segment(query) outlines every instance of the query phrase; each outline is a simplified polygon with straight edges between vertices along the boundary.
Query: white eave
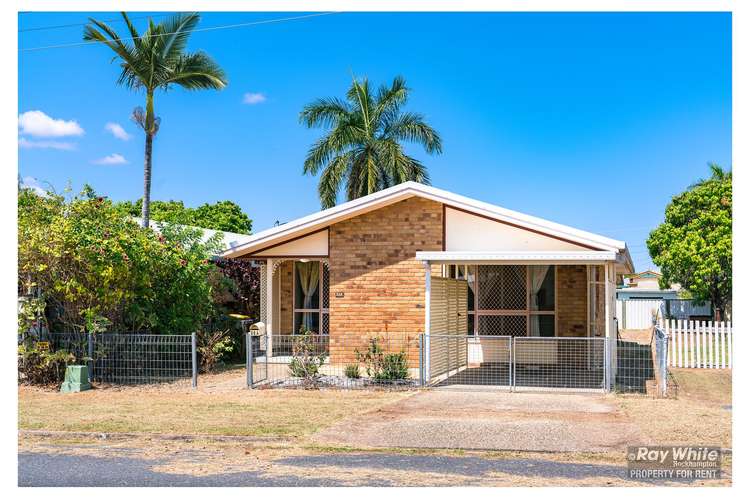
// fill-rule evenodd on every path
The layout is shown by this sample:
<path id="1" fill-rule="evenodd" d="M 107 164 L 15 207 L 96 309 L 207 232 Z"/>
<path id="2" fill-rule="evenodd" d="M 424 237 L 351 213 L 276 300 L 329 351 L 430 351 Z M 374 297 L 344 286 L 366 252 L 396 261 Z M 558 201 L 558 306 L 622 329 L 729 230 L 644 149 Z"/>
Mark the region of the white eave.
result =
<path id="1" fill-rule="evenodd" d="M 622 252 L 626 260 L 630 262 L 630 257 L 624 242 L 524 214 L 486 203 L 433 187 L 414 182 L 406 182 L 377 192 L 289 222 L 285 224 L 252 235 L 247 241 L 226 251 L 223 257 L 239 257 L 317 230 L 338 222 L 414 196 L 432 200 L 445 205 L 495 219 L 603 251 Z"/>
<path id="2" fill-rule="evenodd" d="M 617 261 L 617 252 L 611 251 L 565 251 L 543 252 L 518 252 L 514 251 L 500 252 L 463 252 L 441 251 L 418 251 L 415 258 L 420 261 L 436 263 L 469 264 L 491 264 L 501 262 L 505 264 L 560 264 L 601 263 Z"/>

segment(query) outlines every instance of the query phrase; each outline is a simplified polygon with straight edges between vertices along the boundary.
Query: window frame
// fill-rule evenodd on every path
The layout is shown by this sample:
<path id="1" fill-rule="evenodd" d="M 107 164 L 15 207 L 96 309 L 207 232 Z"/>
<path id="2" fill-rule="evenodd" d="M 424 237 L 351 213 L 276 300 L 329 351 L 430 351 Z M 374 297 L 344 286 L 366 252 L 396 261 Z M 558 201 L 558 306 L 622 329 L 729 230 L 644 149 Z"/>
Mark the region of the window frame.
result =
<path id="1" fill-rule="evenodd" d="M 478 309 L 481 293 L 481 287 L 479 277 L 479 268 L 485 265 L 467 264 L 449 264 L 444 266 L 443 271 L 445 277 L 468 280 L 469 268 L 473 268 L 474 284 L 474 308 L 467 310 L 473 324 L 473 331 L 467 334 L 471 336 L 479 336 L 479 318 L 483 316 L 523 316 L 526 320 L 526 337 L 530 337 L 531 329 L 531 317 L 545 315 L 554 317 L 554 337 L 558 337 L 558 265 L 550 264 L 554 270 L 554 308 L 550 310 L 531 310 L 530 304 L 531 274 L 529 270 L 531 265 L 522 264 L 525 274 L 525 294 L 526 300 L 525 309 Z M 463 278 L 458 278 L 458 267 L 463 268 Z M 491 264 L 488 266 L 501 266 L 505 264 Z"/>
<path id="2" fill-rule="evenodd" d="M 309 313 L 318 314 L 318 330 L 323 330 L 323 315 L 329 315 L 329 308 L 323 305 L 331 299 L 324 301 L 324 295 L 329 296 L 330 280 L 330 273 L 328 280 L 328 289 L 324 290 L 323 285 L 324 279 L 323 272 L 329 273 L 328 267 L 324 262 L 319 260 L 313 262 L 318 262 L 319 267 L 318 284 L 319 295 L 318 308 L 297 308 L 297 277 L 296 264 L 304 261 L 300 260 L 293 260 L 292 277 L 292 326 L 293 334 L 297 334 L 299 331 L 298 325 L 296 325 L 296 317 L 297 313 Z M 327 335 L 330 333 L 321 331 L 315 333 L 323 335 Z"/>

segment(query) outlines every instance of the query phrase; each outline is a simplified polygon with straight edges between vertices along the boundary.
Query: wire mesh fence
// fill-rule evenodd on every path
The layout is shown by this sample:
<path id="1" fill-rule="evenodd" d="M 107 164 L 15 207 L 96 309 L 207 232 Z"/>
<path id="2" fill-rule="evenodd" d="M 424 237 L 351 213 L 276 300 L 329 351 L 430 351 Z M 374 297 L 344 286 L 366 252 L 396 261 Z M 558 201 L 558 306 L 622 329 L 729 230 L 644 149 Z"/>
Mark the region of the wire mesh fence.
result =
<path id="1" fill-rule="evenodd" d="M 168 382 L 184 378 L 192 378 L 195 386 L 197 371 L 197 356 L 194 335 L 165 335 L 102 333 L 98 334 L 72 333 L 46 333 L 42 340 L 49 342 L 51 350 L 64 350 L 73 354 L 79 363 L 88 365 L 90 379 L 94 382 L 130 385 Z"/>
<path id="2" fill-rule="evenodd" d="M 251 336 L 247 342 L 253 348 L 248 352 L 248 386 L 285 387 L 325 387 L 362 388 L 376 386 L 401 387 L 441 387 L 490 386 L 513 390 L 535 389 L 604 391 L 608 389 L 607 339 L 596 337 L 579 338 L 443 335 L 418 335 L 331 338 L 325 335 L 268 335 Z"/>
<path id="3" fill-rule="evenodd" d="M 447 335 L 430 335 L 425 344 L 428 348 L 424 357 L 427 368 L 425 373 L 429 373 L 428 384 L 442 386 L 482 386 L 511 387 L 512 336 L 469 336 Z"/>
<path id="4" fill-rule="evenodd" d="M 669 376 L 667 362 L 669 339 L 661 328 L 653 328 L 648 336 L 642 337 L 631 336 L 617 338 L 617 371 L 615 381 L 615 391 L 623 393 L 651 394 L 662 397 L 667 396 L 669 392 Z"/>
<path id="5" fill-rule="evenodd" d="M 386 388 L 412 388 L 421 385 L 420 357 L 422 352 L 420 335 L 400 335 L 396 334 L 333 338 L 327 335 L 309 334 L 305 335 L 255 335 L 246 342 L 253 347 L 248 350 L 247 381 L 249 386 L 282 387 L 328 387 L 351 388 L 381 387 Z"/>
<path id="6" fill-rule="evenodd" d="M 513 386 L 519 389 L 550 389 L 607 390 L 606 372 L 607 368 L 606 339 L 599 337 L 515 337 L 513 341 Z"/>

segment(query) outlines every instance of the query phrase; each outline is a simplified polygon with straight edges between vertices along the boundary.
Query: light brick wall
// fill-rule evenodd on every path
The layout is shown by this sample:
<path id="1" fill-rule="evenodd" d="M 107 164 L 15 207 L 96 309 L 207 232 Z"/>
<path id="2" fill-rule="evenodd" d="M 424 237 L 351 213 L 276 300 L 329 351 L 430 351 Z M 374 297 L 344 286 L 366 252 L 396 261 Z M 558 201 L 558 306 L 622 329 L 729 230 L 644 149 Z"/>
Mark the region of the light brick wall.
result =
<path id="1" fill-rule="evenodd" d="M 392 339 L 390 350 L 397 351 L 404 334 L 408 335 L 412 345 L 416 346 L 416 336 L 424 331 L 424 313 L 425 271 L 422 263 L 415 260 L 415 252 L 442 250 L 442 205 L 436 202 L 414 197 L 336 224 L 330 228 L 330 330 L 331 354 L 332 362 L 350 362 L 354 360 L 353 349 L 358 346 L 365 347 L 370 337 L 380 336 Z M 413 366 L 417 362 L 418 350 L 411 348 L 408 355 Z M 432 272 L 439 271 L 439 265 Z"/>
<path id="2" fill-rule="evenodd" d="M 585 265 L 562 265 L 557 267 L 557 322 L 558 336 L 565 337 L 574 337 L 587 336 L 587 274 Z"/>

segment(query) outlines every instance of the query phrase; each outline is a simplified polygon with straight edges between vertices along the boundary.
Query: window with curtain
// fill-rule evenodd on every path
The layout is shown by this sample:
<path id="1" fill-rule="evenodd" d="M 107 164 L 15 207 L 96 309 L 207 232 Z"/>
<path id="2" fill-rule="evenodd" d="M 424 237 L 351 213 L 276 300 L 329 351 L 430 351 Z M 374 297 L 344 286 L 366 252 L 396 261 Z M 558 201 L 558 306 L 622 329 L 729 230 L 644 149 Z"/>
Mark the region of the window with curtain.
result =
<path id="1" fill-rule="evenodd" d="M 328 314 L 328 271 L 326 266 L 319 261 L 295 261 L 294 268 L 294 334 L 300 333 L 301 330 L 327 334 Z"/>

